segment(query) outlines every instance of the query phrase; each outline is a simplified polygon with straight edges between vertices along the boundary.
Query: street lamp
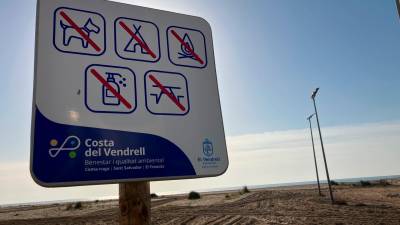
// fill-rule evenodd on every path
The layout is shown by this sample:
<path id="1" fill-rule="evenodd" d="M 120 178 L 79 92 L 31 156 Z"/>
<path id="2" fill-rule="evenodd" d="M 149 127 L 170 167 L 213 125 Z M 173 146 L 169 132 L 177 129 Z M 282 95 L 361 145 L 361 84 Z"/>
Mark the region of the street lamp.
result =
<path id="1" fill-rule="evenodd" d="M 320 188 L 320 184 L 318 170 L 317 162 L 316 157 L 314 143 L 312 127 L 311 119 L 315 114 L 315 113 L 311 115 L 306 119 L 309 121 L 309 125 L 311 134 L 312 145 L 313 151 L 314 161 L 316 173 L 318 187 L 319 195 L 322 196 L 321 190 Z"/>
<path id="2" fill-rule="evenodd" d="M 319 121 L 315 100 L 315 98 L 319 90 L 319 88 L 316 88 L 314 92 L 313 90 L 311 97 L 313 101 L 315 112 L 315 114 L 317 121 L 318 128 L 320 140 L 323 156 L 325 167 L 328 184 L 330 195 L 331 201 L 333 205 L 334 202 L 333 193 L 332 191 L 330 178 L 327 164 L 325 152 L 323 143 L 321 131 Z"/>

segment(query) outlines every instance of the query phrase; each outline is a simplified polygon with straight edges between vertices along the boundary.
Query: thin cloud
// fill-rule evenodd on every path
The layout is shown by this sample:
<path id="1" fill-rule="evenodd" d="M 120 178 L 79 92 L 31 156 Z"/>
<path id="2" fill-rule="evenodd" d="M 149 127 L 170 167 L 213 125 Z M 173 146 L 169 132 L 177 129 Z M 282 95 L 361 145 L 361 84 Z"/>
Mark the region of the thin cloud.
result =
<path id="1" fill-rule="evenodd" d="M 283 131 L 259 133 L 227 137 L 228 148 L 231 153 L 244 151 L 269 150 L 273 150 L 282 149 L 282 150 L 295 148 L 296 149 L 306 148 L 310 146 L 310 132 L 308 128 L 306 129 L 300 129 Z M 400 121 L 392 121 L 394 122 L 373 123 L 345 126 L 323 127 L 322 132 L 323 139 L 326 144 L 330 144 L 352 142 L 362 140 L 369 140 L 369 141 L 382 139 L 386 139 L 400 136 Z M 319 136 L 317 128 L 313 127 L 314 137 L 316 144 L 319 144 Z"/>
<path id="2" fill-rule="evenodd" d="M 315 180 L 315 173 L 312 155 L 311 142 L 308 129 L 293 130 L 250 134 L 227 137 L 228 150 L 230 163 L 228 171 L 221 177 L 185 180 L 151 182 L 152 192 L 163 194 L 174 193 L 183 193 L 193 190 L 201 190 L 213 188 L 221 188 L 236 187 L 244 185 L 259 185 L 305 181 Z M 327 157 L 332 179 L 373 176 L 400 175 L 400 167 L 398 163 L 400 156 L 400 121 L 393 122 L 375 123 L 348 126 L 322 127 L 323 134 Z M 116 185 L 104 185 L 81 187 L 57 188 L 43 188 L 34 183 L 30 176 L 28 162 L 2 162 L 0 168 L 0 204 L 71 199 L 92 199 L 118 195 L 118 189 Z M 324 171 L 322 165 L 322 158 L 318 138 L 317 130 L 315 128 L 316 149 L 321 179 L 324 179 Z"/>

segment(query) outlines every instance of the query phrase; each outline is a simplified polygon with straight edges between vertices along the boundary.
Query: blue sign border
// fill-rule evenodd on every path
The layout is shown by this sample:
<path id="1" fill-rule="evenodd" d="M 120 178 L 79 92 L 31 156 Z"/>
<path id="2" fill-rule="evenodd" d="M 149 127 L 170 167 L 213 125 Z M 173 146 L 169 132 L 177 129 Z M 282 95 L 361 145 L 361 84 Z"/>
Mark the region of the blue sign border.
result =
<path id="1" fill-rule="evenodd" d="M 87 66 L 85 70 L 85 82 L 84 93 L 85 105 L 88 110 L 95 113 L 101 113 L 124 114 L 130 114 L 134 112 L 137 108 L 138 107 L 137 94 L 136 75 L 134 72 L 134 71 L 127 67 L 123 67 L 107 65 L 97 64 L 92 64 L 88 66 Z M 87 83 L 88 69 L 93 66 L 105 67 L 112 68 L 125 69 L 129 70 L 132 74 L 134 79 L 134 83 L 135 99 L 135 103 L 134 107 L 131 111 L 127 112 L 120 112 L 102 111 L 92 110 L 89 106 L 87 102 Z"/>
<path id="2" fill-rule="evenodd" d="M 124 17 L 119 17 L 115 19 L 114 24 L 114 50 L 117 56 L 121 58 L 122 59 L 128 60 L 145 62 L 156 63 L 161 59 L 161 49 L 160 38 L 160 34 L 158 26 L 154 23 L 150 21 L 147 21 L 136 19 Z M 130 58 L 124 57 L 119 54 L 117 46 L 117 21 L 121 19 L 123 19 L 137 21 L 144 23 L 148 23 L 152 25 L 156 28 L 158 37 L 158 58 L 154 60 L 149 60 Z"/>
<path id="3" fill-rule="evenodd" d="M 61 52 L 66 53 L 77 54 L 82 55 L 99 56 L 103 55 L 106 51 L 106 42 L 107 44 L 106 35 L 106 21 L 105 19 L 100 13 L 89 11 L 77 9 L 66 7 L 59 7 L 54 11 L 53 26 L 53 44 L 56 49 Z M 62 50 L 57 46 L 55 41 L 56 35 L 56 23 L 57 13 L 60 9 L 64 9 L 76 11 L 80 11 L 81 12 L 94 14 L 99 16 L 103 19 L 104 27 L 104 47 L 103 51 L 97 54 L 87 53 L 78 52 L 72 51 L 68 51 Z"/>
<path id="4" fill-rule="evenodd" d="M 151 114 L 156 115 L 160 115 L 179 116 L 183 116 L 187 115 L 190 111 L 190 104 L 189 89 L 188 82 L 186 78 L 183 74 L 176 72 L 172 72 L 156 70 L 149 70 L 151 71 L 147 71 L 144 76 L 144 86 L 145 102 L 146 108 Z M 147 86 L 146 79 L 150 72 L 160 73 L 164 73 L 176 75 L 179 75 L 183 77 L 185 81 L 186 85 L 187 96 L 188 106 L 187 110 L 184 114 L 170 113 L 156 113 L 151 111 L 148 106 L 147 95 Z"/>
<path id="5" fill-rule="evenodd" d="M 168 55 L 169 61 L 173 64 L 177 66 L 180 66 L 192 68 L 197 68 L 202 69 L 208 66 L 208 56 L 206 43 L 206 39 L 204 34 L 199 30 L 188 28 L 176 26 L 169 26 L 166 31 L 167 39 L 167 43 Z M 182 29 L 199 32 L 203 37 L 204 42 L 205 54 L 205 60 L 204 58 L 205 64 L 202 66 L 193 66 L 182 64 L 175 63 L 171 58 L 169 39 L 169 32 L 171 28 L 177 28 Z"/>

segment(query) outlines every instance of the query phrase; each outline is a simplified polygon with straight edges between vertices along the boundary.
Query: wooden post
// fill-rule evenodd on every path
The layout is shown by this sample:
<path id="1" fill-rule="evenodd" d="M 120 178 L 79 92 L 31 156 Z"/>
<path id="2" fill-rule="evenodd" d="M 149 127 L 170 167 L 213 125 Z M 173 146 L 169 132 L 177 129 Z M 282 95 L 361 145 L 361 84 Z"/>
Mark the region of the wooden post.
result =
<path id="1" fill-rule="evenodd" d="M 119 202 L 120 214 L 119 212 L 120 225 L 150 225 L 151 221 L 151 210 L 150 187 L 150 182 L 144 181 L 146 182 L 141 182 L 119 183 Z"/>

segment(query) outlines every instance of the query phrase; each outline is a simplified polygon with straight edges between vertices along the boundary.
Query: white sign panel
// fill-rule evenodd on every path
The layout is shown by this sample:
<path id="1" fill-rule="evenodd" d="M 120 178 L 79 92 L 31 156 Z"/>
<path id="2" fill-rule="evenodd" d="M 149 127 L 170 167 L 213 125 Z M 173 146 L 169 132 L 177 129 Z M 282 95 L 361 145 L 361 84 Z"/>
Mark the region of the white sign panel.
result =
<path id="1" fill-rule="evenodd" d="M 33 106 L 31 156 L 31 172 L 35 181 L 42 186 L 65 186 L 110 183 L 143 180 L 162 180 L 216 176 L 225 172 L 228 166 L 228 160 L 218 91 L 212 38 L 210 25 L 202 18 L 101 0 L 38 0 L 37 18 L 34 95 Z"/>

